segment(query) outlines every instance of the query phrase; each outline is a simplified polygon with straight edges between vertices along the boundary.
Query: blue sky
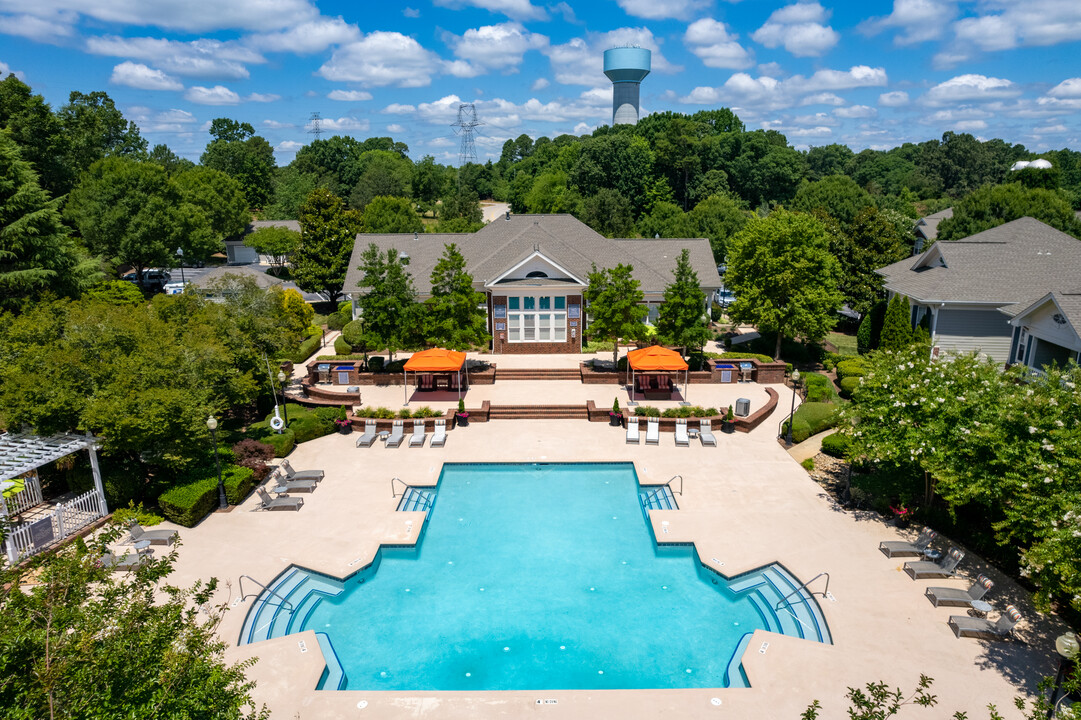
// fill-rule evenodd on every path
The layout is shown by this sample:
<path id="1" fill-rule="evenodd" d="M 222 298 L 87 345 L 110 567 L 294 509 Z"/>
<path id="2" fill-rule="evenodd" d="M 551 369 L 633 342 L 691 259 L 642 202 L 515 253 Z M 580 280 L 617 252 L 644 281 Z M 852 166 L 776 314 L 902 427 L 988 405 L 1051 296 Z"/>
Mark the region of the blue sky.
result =
<path id="1" fill-rule="evenodd" d="M 322 2 L 285 0 L 0 0 L 0 73 L 15 72 L 57 108 L 72 91 L 106 90 L 152 144 L 162 142 L 195 161 L 208 141 L 209 120 L 223 116 L 249 122 L 276 147 L 280 165 L 310 140 L 308 117 L 320 113 L 325 134 L 389 135 L 408 144 L 415 160 L 429 153 L 442 163 L 457 163 L 458 141 L 451 128 L 460 102 L 474 102 L 483 123 L 476 136 L 477 156 L 497 158 L 507 137 L 587 133 L 611 120 L 611 87 L 601 71 L 601 54 L 608 47 L 631 44 L 652 49 L 653 72 L 642 84 L 642 112 L 695 110 L 731 106 L 750 128 L 776 128 L 797 148 L 841 142 L 857 150 L 936 138 L 949 129 L 1021 143 L 1034 150 L 1081 146 L 1081 3 L 1077 0 L 930 0 L 786 2 L 723 0 L 603 0 L 549 3 L 542 0 L 469 0 Z"/>

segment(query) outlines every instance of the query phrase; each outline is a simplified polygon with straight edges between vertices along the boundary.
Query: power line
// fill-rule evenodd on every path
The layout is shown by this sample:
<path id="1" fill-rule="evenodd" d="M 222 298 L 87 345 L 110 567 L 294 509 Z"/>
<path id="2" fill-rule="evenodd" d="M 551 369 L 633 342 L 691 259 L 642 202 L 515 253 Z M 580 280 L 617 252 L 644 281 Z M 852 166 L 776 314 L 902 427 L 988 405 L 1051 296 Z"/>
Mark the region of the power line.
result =
<path id="1" fill-rule="evenodd" d="M 321 117 L 319 112 L 312 112 L 309 118 L 310 129 L 308 131 L 309 134 L 313 134 L 318 141 L 323 131 L 321 127 Z"/>
<path id="2" fill-rule="evenodd" d="M 476 110 L 473 103 L 463 103 L 459 105 L 457 118 L 456 122 L 452 124 L 455 134 L 460 136 L 459 168 L 470 162 L 476 163 L 477 159 L 474 141 L 474 131 L 476 127 L 485 124 L 477 118 Z"/>

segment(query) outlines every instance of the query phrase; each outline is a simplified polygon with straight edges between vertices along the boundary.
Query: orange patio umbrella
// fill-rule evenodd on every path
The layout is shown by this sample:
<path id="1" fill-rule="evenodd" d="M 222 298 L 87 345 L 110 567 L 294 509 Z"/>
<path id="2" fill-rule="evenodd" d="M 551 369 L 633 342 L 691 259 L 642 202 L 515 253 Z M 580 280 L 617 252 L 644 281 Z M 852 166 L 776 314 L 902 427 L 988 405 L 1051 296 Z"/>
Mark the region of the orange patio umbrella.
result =
<path id="1" fill-rule="evenodd" d="M 405 363 L 403 369 L 403 385 L 406 395 L 405 405 L 408 405 L 408 392 L 407 375 L 408 371 L 413 371 L 415 375 L 419 372 L 458 372 L 458 394 L 461 399 L 461 372 L 466 360 L 466 353 L 440 348 L 433 348 L 415 353 Z"/>
<path id="2" fill-rule="evenodd" d="M 673 372 L 681 370 L 685 371 L 685 380 L 684 399 L 686 399 L 689 367 L 680 354 L 675 351 L 657 345 L 630 351 L 628 355 L 628 364 L 632 370 L 631 401 L 634 402 L 634 378 L 635 372 Z"/>

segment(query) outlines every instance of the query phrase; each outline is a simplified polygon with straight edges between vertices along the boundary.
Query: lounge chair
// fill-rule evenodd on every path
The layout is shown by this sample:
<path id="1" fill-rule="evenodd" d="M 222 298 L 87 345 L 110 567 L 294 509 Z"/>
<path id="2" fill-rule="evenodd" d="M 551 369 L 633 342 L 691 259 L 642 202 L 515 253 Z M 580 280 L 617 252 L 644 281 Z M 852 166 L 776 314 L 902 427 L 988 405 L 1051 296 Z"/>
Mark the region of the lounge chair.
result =
<path id="1" fill-rule="evenodd" d="M 313 470 L 295 471 L 288 460 L 283 459 L 279 466 L 287 479 L 291 481 L 296 480 L 312 480 L 317 482 L 322 480 L 325 474 L 323 470 Z"/>
<path id="2" fill-rule="evenodd" d="M 907 541 L 884 541 L 879 543 L 879 548 L 887 557 L 906 556 L 921 556 L 924 550 L 928 548 L 933 540 L 938 534 L 925 526 L 915 541 L 911 542 Z"/>
<path id="3" fill-rule="evenodd" d="M 292 492 L 311 493 L 316 489 L 317 483 L 315 480 L 291 480 L 279 471 L 275 471 L 268 479 L 267 486 L 281 494 Z"/>
<path id="4" fill-rule="evenodd" d="M 1012 605 L 1008 605 L 997 621 L 993 623 L 987 619 L 970 617 L 966 615 L 951 616 L 947 622 L 957 638 L 966 637 L 974 637 L 993 640 L 1004 640 L 1011 634 L 1015 626 L 1021 619 L 1021 613 Z"/>
<path id="5" fill-rule="evenodd" d="M 431 439 L 429 443 L 429 447 L 444 447 L 446 440 L 446 421 L 443 419 L 436 419 L 434 422 L 434 431 Z"/>
<path id="6" fill-rule="evenodd" d="M 717 447 L 716 439 L 711 430 L 711 421 L 707 420 L 700 420 L 699 424 L 700 426 L 699 438 L 703 446 Z"/>
<path id="7" fill-rule="evenodd" d="M 984 596 L 993 586 L 993 582 L 985 576 L 981 574 L 968 590 L 951 587 L 927 587 L 925 594 L 935 607 L 944 606 L 970 606 L 974 601 L 981 600 Z"/>
<path id="8" fill-rule="evenodd" d="M 106 569 L 115 570 L 131 570 L 142 563 L 147 561 L 149 556 L 138 553 L 126 553 L 122 555 L 117 555 L 111 552 L 106 552 L 101 556 L 100 561 Z"/>
<path id="9" fill-rule="evenodd" d="M 658 375 L 656 378 L 658 391 L 671 393 L 671 389 L 670 380 L 669 376 L 665 375 Z"/>
<path id="10" fill-rule="evenodd" d="M 934 577 L 950 577 L 956 574 L 957 567 L 966 553 L 952 546 L 945 558 L 939 563 L 931 561 L 909 561 L 904 564 L 904 570 L 913 580 Z"/>
<path id="11" fill-rule="evenodd" d="M 287 495 L 283 495 L 276 498 L 271 498 L 269 494 L 262 488 L 257 488 L 257 492 L 261 501 L 261 508 L 265 510 L 271 510 L 275 511 L 282 510 L 291 510 L 298 511 L 304 503 L 303 498 L 293 497 Z"/>
<path id="12" fill-rule="evenodd" d="M 659 445 L 659 419 L 653 417 L 647 418 L 647 430 L 645 442 L 648 446 L 650 444 Z"/>
<path id="13" fill-rule="evenodd" d="M 425 374 L 420 377 L 419 388 L 420 391 L 432 391 L 435 389 L 433 376 L 430 374 Z"/>
<path id="14" fill-rule="evenodd" d="M 640 440 L 639 421 L 637 417 L 632 417 L 627 419 L 626 440 L 627 444 L 639 444 Z"/>
<path id="15" fill-rule="evenodd" d="M 403 420 L 394 420 L 391 433 L 387 438 L 385 443 L 386 447 L 392 447 L 396 448 L 400 446 L 404 438 Z"/>
<path id="16" fill-rule="evenodd" d="M 146 530 L 133 519 L 129 524 L 129 528 L 130 542 L 148 541 L 153 545 L 171 545 L 177 539 L 178 535 L 177 531 L 167 529 L 151 530 Z"/>
<path id="17" fill-rule="evenodd" d="M 636 383 L 638 392 L 643 395 L 650 392 L 650 377 L 647 375 L 638 375 L 636 378 Z"/>
<path id="18" fill-rule="evenodd" d="M 366 420 L 364 432 L 356 441 L 356 447 L 371 447 L 377 437 L 376 424 L 374 420 Z"/>
<path id="19" fill-rule="evenodd" d="M 676 419 L 675 434 L 675 442 L 676 446 L 680 446 L 689 447 L 689 439 L 687 431 L 687 420 L 683 418 Z"/>
<path id="20" fill-rule="evenodd" d="M 426 420 L 415 420 L 413 423 L 413 431 L 409 441 L 409 447 L 423 447 L 426 437 Z"/>

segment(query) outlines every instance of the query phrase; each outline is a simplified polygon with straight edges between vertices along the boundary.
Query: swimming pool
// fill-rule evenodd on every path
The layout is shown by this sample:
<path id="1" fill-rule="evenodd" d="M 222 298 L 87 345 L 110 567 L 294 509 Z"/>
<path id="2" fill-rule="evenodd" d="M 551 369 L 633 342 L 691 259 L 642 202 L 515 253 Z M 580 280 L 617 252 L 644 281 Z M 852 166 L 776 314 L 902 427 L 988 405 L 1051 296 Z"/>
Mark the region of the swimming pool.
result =
<path id="1" fill-rule="evenodd" d="M 343 582 L 293 566 L 278 577 L 249 610 L 241 643 L 315 629 L 329 663 L 320 686 L 326 689 L 408 690 L 489 690 L 729 687 L 747 685 L 738 661 L 754 629 L 763 628 L 829 643 L 828 630 L 815 601 L 804 593 L 793 594 L 790 605 L 783 597 L 798 588 L 798 581 L 777 565 L 727 581 L 701 564 L 691 546 L 666 546 L 655 543 L 643 506 L 633 464 L 446 464 L 418 548 L 382 548 L 376 562 Z"/>

